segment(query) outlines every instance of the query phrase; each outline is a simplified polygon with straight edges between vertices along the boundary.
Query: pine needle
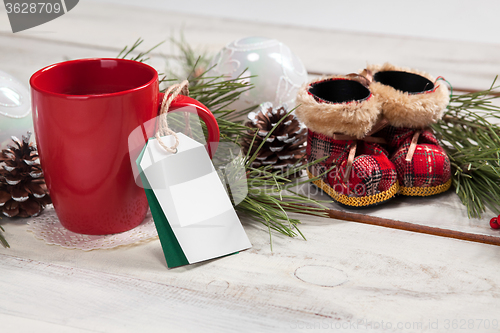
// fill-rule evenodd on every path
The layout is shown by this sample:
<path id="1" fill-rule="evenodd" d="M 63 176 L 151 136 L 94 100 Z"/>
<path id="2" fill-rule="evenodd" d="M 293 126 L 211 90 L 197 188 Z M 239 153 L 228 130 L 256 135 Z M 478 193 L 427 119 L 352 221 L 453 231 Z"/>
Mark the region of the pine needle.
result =
<path id="1" fill-rule="evenodd" d="M 500 94 L 494 92 L 496 79 L 490 88 L 484 91 L 458 95 L 453 95 L 442 120 L 432 126 L 437 136 L 450 158 L 453 171 L 453 185 L 462 203 L 466 206 L 469 217 L 479 217 L 488 208 L 500 214 L 500 127 L 491 121 L 500 121 L 500 108 L 490 102 L 497 99 Z M 256 168 L 250 167 L 253 156 L 246 156 L 245 168 L 248 184 L 248 195 L 235 208 L 239 213 L 243 213 L 264 224 L 269 233 L 271 243 L 273 230 L 291 237 L 299 236 L 305 238 L 298 228 L 301 220 L 288 217 L 290 213 L 303 213 L 324 217 L 328 216 L 322 203 L 294 192 L 290 189 L 300 184 L 312 182 L 318 178 L 292 182 L 288 177 L 318 162 L 314 161 L 308 164 L 292 168 L 285 174 L 270 171 L 269 166 Z M 237 117 L 250 111 L 257 106 L 243 110 L 233 110 L 228 107 L 252 86 L 248 84 L 248 77 L 241 77 L 231 80 L 225 79 L 221 76 L 212 77 L 208 76 L 210 59 L 206 52 L 199 53 L 190 46 L 181 34 L 180 40 L 171 39 L 173 45 L 180 49 L 180 72 L 171 66 L 167 67 L 167 77 L 161 78 L 163 83 L 175 83 L 187 77 L 190 81 L 190 96 L 198 100 L 209 108 L 216 115 L 221 135 L 221 141 L 228 141 L 238 144 L 241 137 L 248 135 L 247 128 Z M 130 48 L 125 47 L 120 54 L 124 59 L 144 41 L 140 39 Z M 196 134 L 206 136 L 206 129 L 203 125 L 203 133 Z M 144 51 L 139 59 L 143 59 L 148 54 Z"/>
<path id="2" fill-rule="evenodd" d="M 144 41 L 142 38 L 138 38 L 131 47 L 125 46 L 120 52 L 116 58 L 125 59 L 141 45 Z M 135 56 L 128 58 L 132 60 L 140 62 L 144 62 L 150 59 L 149 57 L 145 57 L 149 54 L 155 49 L 164 43 L 164 41 L 157 44 L 146 51 L 144 52 L 140 52 Z"/>
<path id="3" fill-rule="evenodd" d="M 466 207 L 469 218 L 480 218 L 487 208 L 499 215 L 500 212 L 500 127 L 497 123 L 500 119 L 500 107 L 492 104 L 493 100 L 500 100 L 494 90 L 500 87 L 495 85 L 497 79 L 496 77 L 489 89 L 483 91 L 451 96 L 449 104 L 442 120 L 432 126 L 440 142 L 446 151 L 450 158 L 453 174 L 453 185 L 457 194 L 462 202 Z"/>
<path id="4" fill-rule="evenodd" d="M 268 231 L 272 248 L 272 232 L 275 231 L 291 237 L 299 236 L 306 239 L 299 229 L 300 220 L 289 216 L 290 213 L 304 213 L 324 217 L 328 216 L 322 203 L 292 191 L 293 187 L 308 181 L 299 180 L 293 181 L 287 178 L 290 175 L 297 174 L 315 162 L 305 165 L 297 165 L 289 169 L 287 173 L 283 174 L 279 171 L 271 172 L 269 167 L 251 168 L 251 163 L 255 157 L 246 156 L 243 162 L 246 173 L 246 179 L 240 179 L 242 186 L 247 186 L 248 193 L 241 203 L 235 206 L 236 211 L 246 215 L 263 224 Z M 253 88 L 248 82 L 251 77 L 241 75 L 237 78 L 228 80 L 222 76 L 209 76 L 209 70 L 208 66 L 210 59 L 206 52 L 198 55 L 194 49 L 189 46 L 181 35 L 181 40 L 171 39 L 172 43 L 180 50 L 181 58 L 180 72 L 174 70 L 175 66 L 168 65 L 166 72 L 169 79 L 164 78 L 163 82 L 175 83 L 186 78 L 190 81 L 190 96 L 208 107 L 217 118 L 221 136 L 221 141 L 231 142 L 238 145 L 240 138 L 248 135 L 248 127 L 244 126 L 242 120 L 234 120 L 241 115 L 246 114 L 258 106 L 251 107 L 244 110 L 235 110 L 228 107 L 246 91 Z M 185 119 L 178 114 L 171 114 L 169 120 L 169 125 L 181 127 Z M 139 40 L 130 49 L 125 47 L 121 54 L 126 56 L 143 41 Z M 203 133 L 193 133 L 194 138 L 201 135 L 206 136 L 206 126 L 202 124 Z"/>
<path id="5" fill-rule="evenodd" d="M 4 247 L 5 248 L 10 248 L 10 246 L 5 238 L 1 232 L 0 233 L 0 241 Z M 3 232 L 5 232 L 4 228 L 1 226 L 0 225 L 0 230 Z"/>

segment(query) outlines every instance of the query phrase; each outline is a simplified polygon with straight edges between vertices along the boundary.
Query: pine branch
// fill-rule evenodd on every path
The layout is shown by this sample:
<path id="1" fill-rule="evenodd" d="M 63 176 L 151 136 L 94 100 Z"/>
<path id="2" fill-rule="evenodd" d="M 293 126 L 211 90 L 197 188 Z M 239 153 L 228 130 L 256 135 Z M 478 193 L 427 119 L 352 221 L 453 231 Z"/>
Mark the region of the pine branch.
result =
<path id="1" fill-rule="evenodd" d="M 242 186 L 248 182 L 248 193 L 244 200 L 235 207 L 238 212 L 245 214 L 264 224 L 270 232 L 269 236 L 272 240 L 271 231 L 276 231 L 291 237 L 301 236 L 305 239 L 298 227 L 300 220 L 288 217 L 288 213 L 307 213 L 327 217 L 324 206 L 315 200 L 287 191 L 292 186 L 296 185 L 277 171 L 273 173 L 269 171 L 267 167 L 253 168 L 249 166 L 255 157 L 246 156 L 245 161 L 245 167 L 247 178 Z M 190 85 L 190 96 L 196 99 L 205 105 L 216 115 L 221 135 L 221 141 L 229 141 L 239 145 L 239 138 L 247 135 L 248 127 L 244 126 L 241 121 L 231 121 L 241 114 L 246 114 L 257 106 L 238 111 L 227 108 L 229 105 L 239 98 L 241 94 L 253 87 L 247 83 L 251 77 L 240 76 L 234 79 L 230 80 L 221 76 L 212 77 L 207 75 L 208 69 L 203 72 L 194 68 L 189 73 L 196 72 L 200 73 Z M 298 173 L 306 167 L 298 166 L 288 170 L 290 174 Z M 189 63 L 193 56 L 186 56 L 186 63 Z M 274 128 L 285 118 L 287 114 L 276 124 Z M 183 50 L 193 50 L 185 46 Z M 255 153 L 256 154 L 263 147 L 259 147 Z M 195 61 L 195 65 L 201 62 Z"/>
<path id="2" fill-rule="evenodd" d="M 457 194 L 467 209 L 469 217 L 481 217 L 487 208 L 499 215 L 500 212 L 500 127 L 496 124 L 500 119 L 500 108 L 491 102 L 499 98 L 494 90 L 500 87 L 495 85 L 497 79 L 496 77 L 489 89 L 483 91 L 451 96 L 449 105 L 442 120 L 432 126 L 437 136 L 450 158 L 453 171 L 453 185 Z"/>
<path id="3" fill-rule="evenodd" d="M 117 57 L 118 58 L 123 59 L 127 59 L 127 57 L 137 49 L 144 41 L 142 38 L 138 38 L 131 47 L 125 46 L 120 52 Z M 161 42 L 144 52 L 139 52 L 136 56 L 132 56 L 128 59 L 140 62 L 144 62 L 150 59 L 149 57 L 145 57 L 149 54 L 155 49 L 164 43 L 164 42 L 165 41 Z"/>
<path id="4" fill-rule="evenodd" d="M 10 248 L 10 246 L 5 238 L 1 232 L 0 233 L 0 241 L 4 247 L 5 248 Z M 0 225 L 0 230 L 3 232 L 5 232 L 4 228 L 1 226 Z"/>
<path id="5" fill-rule="evenodd" d="M 441 144 L 449 155 L 453 170 L 453 185 L 460 199 L 467 209 L 469 217 L 479 217 L 488 208 L 500 214 L 500 127 L 492 122 L 500 120 L 500 108 L 492 104 L 492 100 L 498 100 L 499 94 L 494 92 L 496 79 L 488 90 L 460 95 L 453 95 L 442 120 L 432 126 Z M 295 185 L 284 175 L 273 172 L 267 167 L 252 168 L 250 164 L 253 156 L 247 156 L 245 167 L 248 183 L 248 194 L 244 200 L 235 207 L 238 212 L 246 214 L 268 227 L 270 240 L 273 230 L 292 237 L 303 236 L 298 227 L 300 220 L 289 218 L 288 213 L 304 213 L 327 217 L 323 204 L 289 190 Z M 228 141 L 238 144 L 241 137 L 248 135 L 246 126 L 240 121 L 235 120 L 239 115 L 248 113 L 251 109 L 235 111 L 228 107 L 244 92 L 252 88 L 243 77 L 232 80 L 226 80 L 222 77 L 208 77 L 209 55 L 205 52 L 197 56 L 197 51 L 190 47 L 181 35 L 181 40 L 171 39 L 173 45 L 181 51 L 180 72 L 167 67 L 168 78 L 163 77 L 161 82 L 171 84 L 185 78 L 190 79 L 190 95 L 204 104 L 216 115 L 221 134 L 221 141 Z M 124 48 L 122 58 L 130 54 L 143 40 L 138 40 L 130 49 Z M 287 173 L 292 174 L 304 169 L 308 165 L 290 169 Z M 206 127 L 196 136 L 206 135 Z M 178 119 L 174 122 L 182 123 L 184 119 Z M 316 179 L 302 181 L 308 183 Z M 141 57 L 148 55 L 144 52 Z M 307 165 L 320 162 L 315 161 Z"/>
<path id="6" fill-rule="evenodd" d="M 192 87 L 197 85 L 199 77 L 207 72 L 210 61 L 210 55 L 204 50 L 197 50 L 192 48 L 186 41 L 182 32 L 181 32 L 178 40 L 174 37 L 169 38 L 172 44 L 180 52 L 181 66 L 180 70 L 175 70 L 170 62 L 167 62 L 167 75 L 181 81 L 181 78 L 185 78 L 190 82 L 190 86 Z"/>
<path id="7" fill-rule="evenodd" d="M 306 239 L 298 227 L 301 220 L 289 217 L 289 213 L 305 213 L 324 217 L 328 216 L 322 203 L 294 192 L 292 188 L 300 183 L 295 183 L 286 177 L 278 171 L 273 172 L 267 167 L 251 168 L 252 157 L 246 156 L 240 162 L 245 169 L 246 179 L 240 179 L 241 185 L 239 186 L 236 178 L 236 186 L 232 186 L 231 189 L 245 186 L 248 191 L 246 197 L 235 208 L 237 212 L 246 214 L 267 227 L 272 247 L 272 231 L 276 231 L 285 235 L 292 237 L 300 236 Z M 196 51 L 189 46 L 181 36 L 180 40 L 172 39 L 173 44 L 177 46 L 181 52 L 181 61 L 180 72 L 174 70 L 171 64 L 166 71 L 171 79 L 162 78 L 162 81 L 170 84 L 181 81 L 187 77 L 190 82 L 190 96 L 208 107 L 217 118 L 221 136 L 221 141 L 231 142 L 239 146 L 240 138 L 248 135 L 248 127 L 244 126 L 242 121 L 234 120 L 242 114 L 246 114 L 258 106 L 253 107 L 243 110 L 233 110 L 228 107 L 246 91 L 253 88 L 248 82 L 251 77 L 243 76 L 230 80 L 222 76 L 209 76 L 209 58 L 207 54 L 196 55 Z M 181 114 L 171 114 L 169 118 L 169 124 L 173 127 L 182 128 L 185 120 Z M 299 173 L 312 163 L 304 165 L 298 165 L 289 169 L 287 173 L 292 174 Z M 194 138 L 201 135 L 206 135 L 206 127 L 202 123 L 203 133 L 193 133 Z"/>

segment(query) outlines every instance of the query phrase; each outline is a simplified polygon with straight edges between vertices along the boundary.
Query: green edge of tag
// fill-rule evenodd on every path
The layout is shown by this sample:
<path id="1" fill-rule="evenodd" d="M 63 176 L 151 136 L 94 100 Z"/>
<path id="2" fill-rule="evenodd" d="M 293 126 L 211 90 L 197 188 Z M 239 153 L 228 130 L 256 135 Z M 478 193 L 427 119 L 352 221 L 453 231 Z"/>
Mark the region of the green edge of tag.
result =
<path id="1" fill-rule="evenodd" d="M 166 261 L 169 268 L 172 268 L 190 264 L 184 253 L 158 201 L 140 165 L 147 146 L 146 144 L 136 160 L 136 162 L 144 188 L 150 208 L 155 224 Z"/>

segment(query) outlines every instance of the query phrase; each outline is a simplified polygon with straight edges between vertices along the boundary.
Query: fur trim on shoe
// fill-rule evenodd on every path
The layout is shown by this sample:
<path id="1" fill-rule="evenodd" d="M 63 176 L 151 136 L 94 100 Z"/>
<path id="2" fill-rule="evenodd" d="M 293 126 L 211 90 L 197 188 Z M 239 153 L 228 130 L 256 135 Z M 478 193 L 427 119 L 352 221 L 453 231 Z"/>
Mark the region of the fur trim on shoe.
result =
<path id="1" fill-rule="evenodd" d="M 449 95 L 447 87 L 444 83 L 436 84 L 434 78 L 427 73 L 408 68 L 398 67 L 387 63 L 383 65 L 371 65 L 367 67 L 373 76 L 373 81 L 369 87 L 373 94 L 378 96 L 382 103 L 382 113 L 392 126 L 397 127 L 424 128 L 441 119 L 444 111 L 449 102 Z"/>
<path id="2" fill-rule="evenodd" d="M 334 133 L 344 134 L 361 139 L 371 130 L 375 123 L 379 120 L 381 112 L 379 99 L 375 95 L 371 94 L 370 90 L 357 80 L 346 76 L 332 76 L 326 78 L 318 79 L 302 86 L 298 93 L 296 103 L 298 106 L 295 112 L 298 118 L 312 131 L 332 137 Z"/>

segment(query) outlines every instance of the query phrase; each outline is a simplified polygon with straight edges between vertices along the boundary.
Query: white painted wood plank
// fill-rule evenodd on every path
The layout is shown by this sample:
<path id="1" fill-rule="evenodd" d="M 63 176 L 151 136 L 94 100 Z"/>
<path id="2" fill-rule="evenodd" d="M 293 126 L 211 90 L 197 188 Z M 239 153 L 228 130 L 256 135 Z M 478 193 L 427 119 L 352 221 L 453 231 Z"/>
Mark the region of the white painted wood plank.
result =
<path id="1" fill-rule="evenodd" d="M 363 34 L 317 29 L 254 23 L 194 16 L 114 4 L 98 4 L 91 1 L 80 2 L 70 13 L 36 28 L 14 34 L 18 38 L 37 39 L 92 46 L 117 50 L 141 37 L 146 38 L 147 43 L 142 50 L 183 30 L 187 40 L 194 46 L 205 47 L 211 52 L 215 52 L 234 39 L 255 35 L 279 39 L 287 45 L 302 59 L 309 71 L 332 73 L 350 73 L 362 68 L 368 63 L 391 62 L 398 65 L 417 68 L 431 73 L 435 76 L 443 75 L 455 86 L 483 89 L 489 87 L 495 75 L 500 73 L 500 44 L 487 44 Z M 12 36 L 7 20 L 1 20 L 0 25 L 0 35 L 5 36 Z M 171 55 L 174 48 L 167 42 L 159 51 Z M 5 15 L 5 9 L 0 6 L 0 15 Z M 438 27 L 446 26 L 446 22 L 439 22 Z"/>
<path id="2" fill-rule="evenodd" d="M 167 271 L 159 241 L 112 250 L 84 252 L 46 245 L 27 232 L 22 220 L 1 221 L 12 249 L 0 249 L 1 280 L 0 313 L 9 317 L 10 324 L 21 323 L 24 317 L 38 323 L 79 329 L 114 331 L 206 330 L 209 325 L 219 332 L 311 331 L 304 323 L 315 326 L 324 324 L 330 329 L 334 324 L 364 321 L 376 323 L 422 322 L 423 329 L 431 330 L 430 324 L 438 321 L 442 332 L 446 319 L 498 319 L 496 311 L 500 295 L 498 286 L 500 247 L 491 246 L 335 220 L 300 216 L 304 223 L 302 230 L 309 241 L 274 236 L 274 252 L 270 251 L 266 230 L 256 223 L 243 220 L 254 247 L 237 255 Z M 497 45 L 490 45 L 444 42 L 351 34 L 337 32 L 210 19 L 119 6 L 97 5 L 85 0 L 71 13 L 38 28 L 13 35 L 3 19 L 0 24 L 0 69 L 9 71 L 26 82 L 30 74 L 43 66 L 69 58 L 96 56 L 114 56 L 117 50 L 141 36 L 148 39 L 149 46 L 169 36 L 171 29 L 179 29 L 184 21 L 186 38 L 195 45 L 206 45 L 213 52 L 235 38 L 257 34 L 280 39 L 291 47 L 304 61 L 309 70 L 329 72 L 350 72 L 362 67 L 367 60 L 373 62 L 391 61 L 446 76 L 453 84 L 482 89 L 486 87 L 499 66 Z M 179 326 L 176 320 L 185 319 L 192 313 L 198 315 L 185 326 Z M 167 45 L 162 52 L 171 53 Z M 6 14 L 0 5 L 0 15 Z"/>
<path id="3" fill-rule="evenodd" d="M 3 272 L 0 284 L 2 290 L 8 290 L 2 296 L 1 311 L 8 315 L 21 317 L 97 332 L 197 332 L 201 330 L 215 332 L 261 332 L 275 330 L 286 331 L 286 322 L 280 323 L 279 318 L 286 315 L 287 309 L 271 308 L 262 303 L 258 308 L 244 301 L 235 302 L 230 298 L 226 298 L 204 292 L 196 292 L 159 283 L 155 283 L 117 275 L 105 274 L 82 269 L 72 268 L 23 259 L 2 256 L 0 263 Z"/>
<path id="4" fill-rule="evenodd" d="M 28 333 L 37 332 L 41 333 L 45 332 L 56 333 L 87 333 L 91 331 L 85 329 L 81 329 L 73 327 L 51 323 L 46 322 L 42 320 L 31 319 L 24 317 L 18 317 L 1 313 L 0 314 L 0 320 L 3 333 L 4 332 Z"/>
<path id="5" fill-rule="evenodd" d="M 29 79 L 33 73 L 42 68 L 52 64 L 72 59 L 84 58 L 107 57 L 116 57 L 120 50 L 83 45 L 63 43 L 58 42 L 27 38 L 19 38 L 15 35 L 4 35 L 0 34 L 0 70 L 7 72 L 14 76 L 21 81 L 27 86 L 29 86 Z M 165 67 L 165 61 L 163 57 L 153 57 L 149 63 L 158 70 L 164 71 Z M 129 40 L 126 44 L 132 45 L 135 40 Z"/>
<path id="6" fill-rule="evenodd" d="M 496 14 L 500 11 L 500 3 L 493 0 L 476 0 L 473 6 L 466 0 L 422 0 L 416 5 L 411 5 L 406 2 L 387 0 L 372 1 L 368 0 L 335 1 L 327 0 L 309 0 L 306 6 L 302 0 L 254 0 L 250 3 L 243 0 L 230 1 L 226 0 L 190 0 L 190 6 L 178 6 L 176 0 L 144 0 L 140 2 L 133 0 L 93 0 L 96 2 L 105 3 L 124 4 L 141 8 L 149 8 L 154 10 L 173 11 L 190 15 L 230 19 L 242 21 L 282 25 L 297 27 L 347 31 L 368 34 L 372 33 L 403 36 L 413 38 L 425 38 L 492 43 L 499 42 L 496 32 L 497 20 Z M 466 16 L 468 24 L 463 24 Z M 361 16 L 361 11 L 367 14 Z M 433 22 L 438 24 L 428 24 Z"/>
<path id="7" fill-rule="evenodd" d="M 239 254 L 203 263 L 171 270 L 166 269 L 159 241 L 124 248 L 86 252 L 46 245 L 32 236 L 21 222 L 5 224 L 12 249 L 0 249 L 3 283 L 10 285 L 13 291 L 8 293 L 1 312 L 38 320 L 51 315 L 55 324 L 68 324 L 57 315 L 62 303 L 72 309 L 72 304 L 66 302 L 66 294 L 85 300 L 79 306 L 89 303 L 98 294 L 117 297 L 115 301 L 102 301 L 113 309 L 99 317 L 95 321 L 112 321 L 111 325 L 121 328 L 117 318 L 138 320 L 143 317 L 151 321 L 155 312 L 147 305 L 151 318 L 145 314 L 135 316 L 112 302 L 134 303 L 136 308 L 141 308 L 143 303 L 161 306 L 155 295 L 143 296 L 157 284 L 168 286 L 159 288 L 161 295 L 170 295 L 169 288 L 177 288 L 184 291 L 173 294 L 174 299 L 188 307 L 200 307 L 196 312 L 203 318 L 208 318 L 205 308 L 213 308 L 212 314 L 229 313 L 217 326 L 219 330 L 243 323 L 255 331 L 252 320 L 262 317 L 267 326 L 258 331 L 279 330 L 299 322 L 304 325 L 346 323 L 355 321 L 392 322 L 422 322 L 425 328 L 429 321 L 439 321 L 443 324 L 445 319 L 497 319 L 497 315 L 489 310 L 495 307 L 500 296 L 497 280 L 500 270 L 497 263 L 500 258 L 500 248 L 492 246 L 330 219 L 300 216 L 304 223 L 302 230 L 309 241 L 274 235 L 274 252 L 270 251 L 266 230 L 243 218 L 245 228 L 253 245 L 252 249 Z M 47 292 L 60 289 L 52 287 L 31 293 L 32 289 L 46 283 L 53 286 L 68 280 L 47 304 Z M 93 313 L 103 307 L 87 305 L 82 311 Z M 166 321 L 184 317 L 185 309 Z M 16 301 L 23 292 L 34 297 Z M 12 266 L 26 267 L 15 271 L 17 275 L 11 275 Z M 95 329 L 88 316 L 89 326 L 72 326 Z M 46 309 L 40 314 L 38 307 L 43 303 Z M 17 309 L 15 313 L 5 310 L 13 306 Z M 55 281 L 44 281 L 54 275 Z M 96 295 L 88 289 L 97 288 Z M 209 304 L 200 299 L 210 299 Z M 35 263 L 21 258 L 39 261 Z"/>

